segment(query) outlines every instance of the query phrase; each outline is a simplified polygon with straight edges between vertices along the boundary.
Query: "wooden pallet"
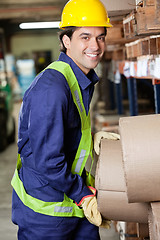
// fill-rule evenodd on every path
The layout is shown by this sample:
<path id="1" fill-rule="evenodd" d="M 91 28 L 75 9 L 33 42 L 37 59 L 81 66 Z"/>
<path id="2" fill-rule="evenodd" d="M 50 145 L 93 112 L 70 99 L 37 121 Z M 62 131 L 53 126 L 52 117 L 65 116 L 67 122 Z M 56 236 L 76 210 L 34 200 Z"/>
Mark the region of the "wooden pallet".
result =
<path id="1" fill-rule="evenodd" d="M 160 0 L 145 0 L 143 4 L 143 7 L 138 7 L 136 11 L 133 11 L 123 19 L 123 23 L 124 33 L 125 38 L 133 38 L 137 36 L 141 36 L 160 33 Z"/>
<path id="2" fill-rule="evenodd" d="M 153 35 L 148 37 L 147 37 L 134 41 L 130 43 L 125 44 L 126 48 L 126 51 L 127 59 L 131 59 L 136 58 L 141 56 L 150 55 L 156 55 L 160 54 L 160 35 Z"/>

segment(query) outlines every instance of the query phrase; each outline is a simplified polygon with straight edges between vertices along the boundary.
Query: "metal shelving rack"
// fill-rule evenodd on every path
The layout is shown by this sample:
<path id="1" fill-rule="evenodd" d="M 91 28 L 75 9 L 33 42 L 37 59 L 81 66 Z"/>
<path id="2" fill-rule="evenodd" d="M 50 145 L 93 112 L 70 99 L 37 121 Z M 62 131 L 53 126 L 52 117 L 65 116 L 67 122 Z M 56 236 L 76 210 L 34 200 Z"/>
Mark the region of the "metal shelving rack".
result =
<path id="1" fill-rule="evenodd" d="M 133 116 L 137 116 L 138 114 L 138 106 L 137 87 L 137 82 L 139 78 L 132 77 L 128 77 L 130 78 L 127 78 L 127 85 L 128 93 L 129 107 L 130 115 Z M 146 79 L 150 79 L 152 82 L 154 93 L 155 110 L 155 114 L 160 114 L 160 79 L 156 79 L 152 77 L 144 77 L 140 78 L 144 80 Z M 122 85 L 121 80 L 119 83 L 115 83 L 115 91 L 117 102 L 117 110 L 119 115 L 122 115 L 124 110 L 123 109 L 123 105 L 122 100 L 123 102 L 122 95 Z"/>

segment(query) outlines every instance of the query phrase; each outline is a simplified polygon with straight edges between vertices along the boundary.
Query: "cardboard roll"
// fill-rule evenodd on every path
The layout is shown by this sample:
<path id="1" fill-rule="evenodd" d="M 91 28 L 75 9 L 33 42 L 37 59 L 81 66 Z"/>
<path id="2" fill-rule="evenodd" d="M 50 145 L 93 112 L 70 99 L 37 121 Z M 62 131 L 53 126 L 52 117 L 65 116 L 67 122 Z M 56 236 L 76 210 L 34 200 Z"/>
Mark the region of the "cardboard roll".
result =
<path id="1" fill-rule="evenodd" d="M 120 118 L 119 125 L 120 129 L 121 141 L 123 157 L 123 161 L 127 191 L 128 202 L 132 203 L 143 202 L 147 202 L 160 201 L 160 156 L 159 152 L 160 140 L 160 117 L 159 113 L 154 115 L 149 115 L 129 117 Z"/>
<path id="2" fill-rule="evenodd" d="M 124 174 L 122 158 L 122 153 L 120 140 L 114 141 L 116 140 L 109 140 L 103 139 L 101 142 L 101 149 L 96 171 L 96 176 L 95 180 L 96 188 L 98 191 L 97 199 L 98 201 L 98 208 L 104 218 L 113 220 L 117 221 L 136 222 L 143 223 L 147 223 L 148 219 L 148 214 L 149 204 L 145 203 L 128 203 Z"/>

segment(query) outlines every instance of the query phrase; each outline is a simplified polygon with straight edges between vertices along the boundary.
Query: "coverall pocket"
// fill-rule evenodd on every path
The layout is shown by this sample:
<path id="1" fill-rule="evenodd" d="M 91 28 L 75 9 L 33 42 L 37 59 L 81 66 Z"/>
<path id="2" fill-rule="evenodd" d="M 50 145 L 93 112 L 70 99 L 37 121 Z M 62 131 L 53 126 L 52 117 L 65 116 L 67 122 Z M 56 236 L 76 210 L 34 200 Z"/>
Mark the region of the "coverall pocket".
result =
<path id="1" fill-rule="evenodd" d="M 46 179 L 42 178 L 42 177 L 40 174 L 36 173 L 25 167 L 22 167 L 20 171 L 20 177 L 23 183 L 25 189 L 27 193 L 28 194 L 35 198 L 37 198 L 43 201 L 50 202 L 62 202 L 64 199 L 64 193 L 59 191 L 55 189 L 51 186 L 50 185 Z"/>
<path id="2" fill-rule="evenodd" d="M 40 188 L 47 185 L 48 183 L 48 181 L 43 178 L 42 177 L 41 175 L 33 171 L 28 168 L 24 167 L 23 166 L 20 172 L 20 176 L 23 182 L 25 189 L 29 190 L 32 189 Z"/>

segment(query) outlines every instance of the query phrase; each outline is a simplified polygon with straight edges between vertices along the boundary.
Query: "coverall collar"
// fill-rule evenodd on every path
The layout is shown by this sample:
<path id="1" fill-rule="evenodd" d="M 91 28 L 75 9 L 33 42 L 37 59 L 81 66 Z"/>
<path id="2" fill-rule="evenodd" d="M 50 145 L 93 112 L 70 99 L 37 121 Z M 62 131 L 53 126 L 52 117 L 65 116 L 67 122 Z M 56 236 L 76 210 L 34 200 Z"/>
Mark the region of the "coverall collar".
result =
<path id="1" fill-rule="evenodd" d="M 89 73 L 86 76 L 82 71 L 76 64 L 69 56 L 62 52 L 61 53 L 59 57 L 59 60 L 68 63 L 71 67 L 75 75 L 82 90 L 86 89 L 90 84 L 96 84 L 99 80 L 98 76 L 97 75 L 93 69 L 91 69 Z"/>

